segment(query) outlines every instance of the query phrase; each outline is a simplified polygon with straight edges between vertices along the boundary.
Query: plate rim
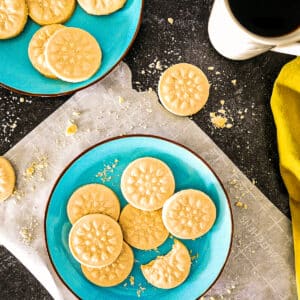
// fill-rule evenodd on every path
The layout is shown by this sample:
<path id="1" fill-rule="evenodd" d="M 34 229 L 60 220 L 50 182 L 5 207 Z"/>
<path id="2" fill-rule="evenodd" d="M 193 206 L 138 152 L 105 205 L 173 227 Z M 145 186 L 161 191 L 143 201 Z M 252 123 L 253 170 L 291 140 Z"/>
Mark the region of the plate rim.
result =
<path id="1" fill-rule="evenodd" d="M 68 163 L 60 173 L 52 187 L 50 193 L 48 197 L 44 215 L 44 238 L 46 246 L 47 254 L 53 269 L 60 280 L 65 287 L 78 299 L 80 298 L 65 281 L 59 273 L 56 268 L 51 256 L 49 247 L 47 239 L 46 222 L 49 207 L 52 196 L 58 184 L 63 176 L 72 165 L 74 163 L 80 158 L 88 152 L 101 145 L 108 143 L 112 141 L 124 139 L 129 138 L 152 138 L 167 142 L 174 144 L 191 153 L 197 157 L 200 161 L 204 163 L 213 174 L 216 178 L 220 185 L 225 195 L 229 209 L 230 215 L 231 227 L 231 231 L 230 242 L 228 252 L 225 260 L 216 278 L 204 292 L 195 299 L 199 300 L 203 296 L 213 287 L 220 277 L 223 272 L 225 267 L 227 263 L 232 250 L 233 243 L 234 227 L 234 222 L 232 209 L 230 201 L 229 196 L 219 176 L 215 172 L 212 168 L 199 154 L 192 150 L 188 147 L 178 142 L 161 136 L 149 134 L 127 134 L 129 135 L 116 136 L 103 140 L 89 147 L 84 150 Z"/>
<path id="2" fill-rule="evenodd" d="M 135 31 L 130 43 L 118 61 L 105 73 L 100 77 L 92 82 L 89 83 L 81 87 L 77 88 L 64 92 L 52 94 L 42 93 L 33 93 L 14 88 L 14 87 L 9 86 L 1 82 L 0 81 L 0 86 L 10 91 L 18 94 L 22 94 L 27 96 L 42 97 L 47 97 L 51 98 L 55 97 L 66 96 L 73 94 L 79 91 L 89 87 L 101 81 L 113 71 L 127 55 L 130 50 L 132 47 L 136 39 L 141 27 L 143 18 L 143 13 L 145 2 L 145 0 L 140 0 L 142 3 L 139 15 L 138 23 Z"/>

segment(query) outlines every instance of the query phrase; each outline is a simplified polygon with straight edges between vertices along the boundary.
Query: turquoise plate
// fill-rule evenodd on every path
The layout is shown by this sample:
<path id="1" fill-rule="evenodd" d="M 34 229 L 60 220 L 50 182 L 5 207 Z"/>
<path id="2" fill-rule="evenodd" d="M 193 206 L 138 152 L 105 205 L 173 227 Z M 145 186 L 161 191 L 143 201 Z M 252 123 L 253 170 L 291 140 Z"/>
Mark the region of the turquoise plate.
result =
<path id="1" fill-rule="evenodd" d="M 227 260 L 231 246 L 233 228 L 231 210 L 228 198 L 220 181 L 209 166 L 197 155 L 183 146 L 162 138 L 151 136 L 140 136 L 132 136 L 120 137 L 103 142 L 87 150 L 77 158 L 65 169 L 53 188 L 46 211 L 45 224 L 46 243 L 51 261 L 60 278 L 71 291 L 78 297 L 85 300 L 108 299 L 145 299 L 149 300 L 156 299 L 164 300 L 189 299 L 194 299 L 202 295 L 212 286 L 219 276 Z M 100 178 L 95 175 L 103 169 L 104 165 L 111 165 L 117 158 L 119 162 L 111 176 L 111 180 L 103 183 L 116 192 L 123 208 L 126 204 L 120 189 L 120 176 L 127 165 L 133 160 L 145 156 L 151 156 L 162 160 L 167 163 L 174 173 L 176 184 L 176 191 L 191 188 L 202 190 L 212 198 L 217 208 L 217 217 L 213 228 L 204 236 L 195 240 L 182 240 L 190 251 L 193 258 L 192 268 L 188 279 L 177 288 L 166 290 L 155 288 L 146 282 L 140 270 L 140 265 L 147 263 L 159 255 L 165 255 L 171 248 L 174 241 L 170 238 L 156 250 L 150 251 L 142 251 L 134 249 L 136 262 L 131 274 L 134 278 L 134 285 L 131 285 L 128 279 L 119 285 L 111 288 L 102 288 L 94 285 L 85 279 L 81 271 L 79 263 L 72 257 L 68 247 L 68 236 L 71 226 L 66 213 L 66 208 L 68 200 L 73 191 L 84 184 L 93 183 L 102 183 Z"/>
<path id="2" fill-rule="evenodd" d="M 0 83 L 4 86 L 12 90 L 23 93 L 44 96 L 57 96 L 74 92 L 90 85 L 101 79 L 111 71 L 119 62 L 124 57 L 131 46 L 138 32 L 141 22 L 143 4 L 143 0 L 127 0 L 126 5 L 120 10 L 108 16 L 92 16 L 83 11 L 79 5 L 77 5 L 75 12 L 68 22 L 65 23 L 66 26 L 78 27 L 88 31 L 96 38 L 102 48 L 103 56 L 102 64 L 99 70 L 93 77 L 86 81 L 78 83 L 69 83 L 57 80 L 46 78 L 33 68 L 29 60 L 27 51 L 32 35 L 41 27 L 29 19 L 23 32 L 15 38 L 7 40 L 0 40 Z"/>

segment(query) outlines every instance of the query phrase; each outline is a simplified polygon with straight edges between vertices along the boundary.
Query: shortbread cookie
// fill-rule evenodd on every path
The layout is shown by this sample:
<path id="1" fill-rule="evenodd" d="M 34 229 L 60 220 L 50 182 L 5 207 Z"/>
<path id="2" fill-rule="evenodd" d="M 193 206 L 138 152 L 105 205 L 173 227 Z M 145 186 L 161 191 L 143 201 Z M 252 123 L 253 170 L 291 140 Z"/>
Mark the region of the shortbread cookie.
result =
<path id="1" fill-rule="evenodd" d="M 118 258 L 111 264 L 107 266 L 99 268 L 92 268 L 81 265 L 81 268 L 83 273 L 87 279 L 96 285 L 103 287 L 109 287 L 118 285 L 126 279 L 130 273 L 133 267 L 134 261 L 134 255 L 132 249 L 123 241 L 123 246 L 120 254 Z"/>
<path id="2" fill-rule="evenodd" d="M 170 289 L 175 287 L 183 283 L 189 275 L 191 266 L 191 260 L 188 249 L 182 243 L 175 239 L 172 249 L 169 253 L 164 256 L 160 256 L 146 265 L 142 265 L 141 268 L 143 274 L 147 281 L 154 286 L 163 289 Z"/>
<path id="3" fill-rule="evenodd" d="M 171 170 L 165 163 L 157 159 L 149 157 L 145 157 L 136 160 L 129 164 L 122 175 L 121 182 L 121 189 L 124 197 L 130 204 L 139 209 L 148 211 L 160 209 L 168 198 L 174 193 L 175 187 L 175 181 Z"/>
<path id="4" fill-rule="evenodd" d="M 69 220 L 73 224 L 84 215 L 92 214 L 97 213 L 104 214 L 110 216 L 117 221 L 120 213 L 120 203 L 115 193 L 109 188 L 103 185 L 99 184 L 89 184 L 81 187 L 74 192 L 71 196 L 68 202 L 67 208 L 67 212 Z"/>
<path id="5" fill-rule="evenodd" d="M 102 214 L 90 214 L 79 219 L 73 226 L 69 235 L 69 247 L 72 254 L 78 262 L 89 267 L 102 267 L 110 264 L 114 262 L 120 254 L 122 249 L 123 237 L 121 229 L 118 223 L 110 217 Z"/>
<path id="6" fill-rule="evenodd" d="M 27 3 L 29 11 L 29 15 L 33 21 L 41 25 L 48 25 L 62 23 L 66 22 L 72 15 L 74 11 L 76 4 L 76 0 L 27 0 Z"/>
<path id="7" fill-rule="evenodd" d="M 215 222 L 216 216 L 216 208 L 214 203 L 207 194 L 197 190 L 190 189 L 186 190 L 183 190 L 175 194 L 165 202 L 162 213 L 164 225 L 170 233 L 176 237 L 183 239 L 194 239 L 203 235 L 209 231 Z"/>
<path id="8" fill-rule="evenodd" d="M 0 157 L 0 202 L 1 202 L 7 199 L 13 192 L 15 185 L 15 173 L 13 168 L 10 162 L 5 158 L 1 156 Z"/>
<path id="9" fill-rule="evenodd" d="M 47 77 L 52 78 L 56 78 L 56 77 L 49 69 L 46 63 L 45 54 L 45 48 L 46 44 L 49 39 L 56 31 L 60 30 L 65 27 L 64 26 L 60 24 L 55 24 L 51 25 L 48 25 L 41 28 L 34 34 L 29 44 L 28 51 L 28 55 L 31 62 L 35 69 L 36 69 L 42 74 Z"/>
<path id="10" fill-rule="evenodd" d="M 0 39 L 7 39 L 12 38 L 16 36 L 22 32 L 27 22 L 28 11 L 27 6 L 25 0 L 0 0 Z"/>
<path id="11" fill-rule="evenodd" d="M 146 250 L 154 249 L 164 243 L 164 242 L 168 237 L 169 234 L 164 225 L 162 221 L 162 213 L 161 209 L 154 211 L 142 211 L 134 207 L 129 204 L 123 209 L 121 213 L 119 222 L 121 226 L 123 233 L 124 240 L 129 244 L 137 249 Z"/>
<path id="12" fill-rule="evenodd" d="M 101 62 L 102 53 L 99 45 L 95 38 L 87 32 L 78 28 L 65 27 L 64 29 L 58 31 L 52 35 L 48 41 L 45 52 L 47 64 L 52 73 L 62 80 L 69 82 L 79 82 L 87 80 L 96 73 L 100 66 Z"/>
<path id="13" fill-rule="evenodd" d="M 206 76 L 199 68 L 193 65 L 184 63 L 180 63 L 172 66 L 165 71 L 162 75 L 159 82 L 158 91 L 159 97 L 164 107 L 172 113 L 181 116 L 188 116 L 197 113 L 206 103 L 208 99 L 210 86 Z"/>
<path id="14" fill-rule="evenodd" d="M 127 0 L 78 0 L 79 5 L 88 13 L 94 15 L 107 15 L 112 13 L 122 8 L 125 4 Z"/>

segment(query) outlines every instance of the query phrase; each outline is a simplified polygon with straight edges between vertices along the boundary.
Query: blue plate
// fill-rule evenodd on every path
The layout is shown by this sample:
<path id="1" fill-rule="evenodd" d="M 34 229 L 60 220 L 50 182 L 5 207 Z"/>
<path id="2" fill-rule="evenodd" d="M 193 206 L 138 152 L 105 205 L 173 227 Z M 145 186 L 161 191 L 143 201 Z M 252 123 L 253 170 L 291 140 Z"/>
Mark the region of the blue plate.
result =
<path id="1" fill-rule="evenodd" d="M 185 299 L 194 299 L 206 292 L 213 284 L 221 273 L 229 254 L 232 240 L 232 219 L 231 210 L 228 198 L 220 181 L 208 165 L 193 152 L 174 142 L 153 136 L 126 136 L 105 141 L 87 150 L 72 162 L 64 171 L 53 188 L 46 211 L 45 224 L 46 242 L 50 258 L 58 274 L 67 287 L 78 297 L 85 300 L 102 299 L 138 299 L 137 291 L 141 292 L 140 298 L 149 300 L 156 299 L 164 300 Z M 165 255 L 171 248 L 174 241 L 170 238 L 160 247 L 156 250 L 150 251 L 142 251 L 134 249 L 134 254 L 137 261 L 131 274 L 135 279 L 135 285 L 130 285 L 128 279 L 119 285 L 111 288 L 102 288 L 94 285 L 85 279 L 81 271 L 79 263 L 72 257 L 68 247 L 68 236 L 71 226 L 66 213 L 67 202 L 73 191 L 84 184 L 93 183 L 102 183 L 100 178 L 95 175 L 103 169 L 104 164 L 111 165 L 116 159 L 120 162 L 111 174 L 112 179 L 104 184 L 116 192 L 123 208 L 126 204 L 120 189 L 120 176 L 127 165 L 133 160 L 145 156 L 151 156 L 162 160 L 167 163 L 174 173 L 176 184 L 176 191 L 191 188 L 202 190 L 212 198 L 217 208 L 217 217 L 213 228 L 204 236 L 195 240 L 182 240 L 191 252 L 193 259 L 191 271 L 187 280 L 179 287 L 169 290 L 164 290 L 156 288 L 147 283 L 140 271 L 140 265 L 148 262 L 159 255 Z M 145 288 L 142 292 L 140 287 Z"/>
<path id="2" fill-rule="evenodd" d="M 65 24 L 66 26 L 79 27 L 91 33 L 97 40 L 102 48 L 103 56 L 102 64 L 99 70 L 93 77 L 86 81 L 78 83 L 69 83 L 57 80 L 46 78 L 33 68 L 29 60 L 27 52 L 29 43 L 33 34 L 41 27 L 29 19 L 23 32 L 15 38 L 7 40 L 0 40 L 0 83 L 4 86 L 13 90 L 28 94 L 54 96 L 70 93 L 88 86 L 101 79 L 111 71 L 125 55 L 134 41 L 141 23 L 143 0 L 127 0 L 126 5 L 120 10 L 108 16 L 92 16 L 83 11 L 78 4 L 73 15 L 69 21 Z"/>

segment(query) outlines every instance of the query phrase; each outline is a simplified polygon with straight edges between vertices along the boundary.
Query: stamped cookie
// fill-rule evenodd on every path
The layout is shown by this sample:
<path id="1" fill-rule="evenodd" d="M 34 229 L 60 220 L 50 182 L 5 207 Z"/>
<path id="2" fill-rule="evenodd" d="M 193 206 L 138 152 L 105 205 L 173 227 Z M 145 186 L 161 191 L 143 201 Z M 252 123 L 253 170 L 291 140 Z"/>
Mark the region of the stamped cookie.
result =
<path id="1" fill-rule="evenodd" d="M 28 55 L 31 62 L 35 69 L 36 69 L 42 74 L 47 77 L 52 78 L 56 78 L 56 77 L 49 69 L 46 63 L 45 54 L 45 46 L 49 38 L 57 31 L 63 28 L 64 28 L 64 26 L 59 24 L 54 24 L 52 25 L 48 25 L 41 28 L 34 34 L 29 44 L 28 51 Z"/>
<path id="2" fill-rule="evenodd" d="M 102 214 L 90 214 L 79 219 L 73 226 L 69 234 L 69 247 L 72 254 L 78 262 L 89 267 L 102 267 L 110 264 L 114 262 L 120 254 L 122 249 L 123 237 L 121 229 L 118 223 L 110 217 Z"/>
<path id="3" fill-rule="evenodd" d="M 16 36 L 22 32 L 27 22 L 28 11 L 27 6 L 25 0 L 0 0 L 0 39 L 7 39 L 12 38 Z"/>
<path id="4" fill-rule="evenodd" d="M 120 254 L 118 258 L 111 264 L 107 266 L 99 268 L 92 268 L 81 265 L 81 268 L 83 273 L 87 279 L 96 285 L 103 287 L 109 287 L 117 285 L 124 281 L 128 276 L 133 268 L 134 260 L 134 255 L 132 249 L 123 241 L 123 246 Z"/>
<path id="5" fill-rule="evenodd" d="M 71 196 L 68 202 L 67 208 L 67 212 L 69 220 L 73 224 L 84 215 L 98 213 L 107 215 L 111 217 L 117 221 L 120 213 L 120 203 L 117 197 L 113 191 L 107 187 L 103 185 L 99 184 L 89 184 L 81 187 L 74 192 Z"/>
<path id="6" fill-rule="evenodd" d="M 127 0 L 96 0 L 92 1 L 90 0 L 78 0 L 79 5 L 88 13 L 94 15 L 107 15 L 112 13 L 122 8 L 125 4 Z"/>
<path id="7" fill-rule="evenodd" d="M 162 75 L 159 82 L 158 91 L 159 97 L 164 107 L 172 113 L 181 116 L 188 116 L 197 113 L 206 104 L 209 94 L 209 90 L 210 86 L 206 76 L 199 68 L 193 65 L 185 63 L 181 63 L 172 66 L 165 71 Z"/>
<path id="8" fill-rule="evenodd" d="M 123 232 L 124 239 L 127 243 L 136 248 L 142 250 L 148 250 L 153 249 L 161 245 L 168 237 L 169 233 L 166 229 L 162 221 L 162 214 L 161 210 L 151 211 L 142 211 L 134 207 L 129 204 L 122 210 L 119 221 Z"/>
<path id="9" fill-rule="evenodd" d="M 72 15 L 74 11 L 76 4 L 76 0 L 27 0 L 27 3 L 29 11 L 29 15 L 33 21 L 41 25 L 48 25 L 52 24 L 63 23 L 67 21 Z"/>
<path id="10" fill-rule="evenodd" d="M 169 253 L 164 256 L 160 256 L 146 265 L 142 265 L 141 268 L 143 274 L 147 281 L 154 286 L 163 289 L 170 289 L 175 287 L 183 283 L 189 275 L 191 266 L 191 260 L 188 249 L 182 243 L 175 239 L 172 249 Z"/>
<path id="11" fill-rule="evenodd" d="M 102 53 L 99 45 L 95 38 L 87 32 L 78 28 L 66 27 L 58 31 L 49 38 L 46 48 L 45 54 L 48 67 L 54 75 L 63 80 L 69 82 L 80 82 L 86 80 L 96 73 L 99 68 L 101 63 Z"/>
<path id="12" fill-rule="evenodd" d="M 203 235 L 209 231 L 215 222 L 216 216 L 216 208 L 214 202 L 204 193 L 197 190 L 190 189 L 186 190 L 183 190 L 175 194 L 170 198 L 168 199 L 164 205 L 162 215 L 164 224 L 170 233 L 176 237 L 183 239 L 194 239 Z"/>
<path id="13" fill-rule="evenodd" d="M 15 173 L 13 168 L 10 162 L 5 158 L 1 156 L 0 157 L 0 202 L 1 202 L 7 199 L 13 192 L 15 185 Z"/>
<path id="14" fill-rule="evenodd" d="M 130 204 L 139 209 L 149 211 L 160 209 L 168 198 L 174 193 L 175 187 L 175 181 L 171 170 L 165 163 L 157 159 L 149 157 L 144 157 L 131 162 L 123 172 L 121 180 L 121 189 L 124 197 Z"/>

